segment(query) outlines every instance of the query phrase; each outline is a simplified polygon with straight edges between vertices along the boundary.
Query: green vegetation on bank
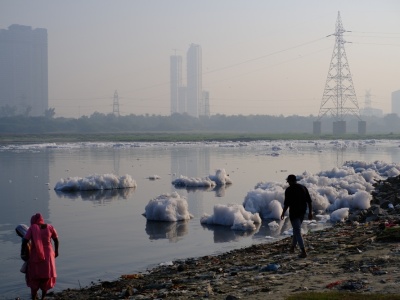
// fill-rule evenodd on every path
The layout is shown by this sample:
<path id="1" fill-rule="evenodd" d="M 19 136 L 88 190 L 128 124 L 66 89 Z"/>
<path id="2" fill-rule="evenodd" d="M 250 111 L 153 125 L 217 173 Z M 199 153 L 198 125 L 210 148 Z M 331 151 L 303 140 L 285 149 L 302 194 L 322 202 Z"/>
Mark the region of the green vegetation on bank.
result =
<path id="1" fill-rule="evenodd" d="M 0 135 L 0 144 L 18 144 L 41 143 L 56 143 L 79 142 L 194 142 L 203 141 L 207 142 L 214 141 L 241 141 L 245 142 L 249 141 L 262 140 L 332 140 L 338 139 L 347 140 L 389 139 L 393 140 L 400 139 L 400 134 L 377 134 L 363 135 L 349 134 L 341 136 L 325 135 L 318 136 L 304 133 L 272 134 L 253 133 L 209 132 L 181 132 L 177 133 L 173 132 L 134 132 L 130 133 L 93 133 L 79 134 L 75 133 L 39 134 L 4 134 Z"/>
<path id="2" fill-rule="evenodd" d="M 247 116 L 241 115 L 213 115 L 209 117 L 202 116 L 197 118 L 184 114 L 174 114 L 169 116 L 153 115 L 137 115 L 117 116 L 110 114 L 94 113 L 90 116 L 83 116 L 77 119 L 60 117 L 55 117 L 51 114 L 39 117 L 23 116 L 0 116 L 0 135 L 44 135 L 51 134 L 63 137 L 67 134 L 78 137 L 103 136 L 104 134 L 121 136 L 125 139 L 129 133 L 142 139 L 143 133 L 165 140 L 164 134 L 159 138 L 160 133 L 168 133 L 170 137 L 175 135 L 192 140 L 191 134 L 197 139 L 202 139 L 201 135 L 205 134 L 207 140 L 209 135 L 217 135 L 217 139 L 230 139 L 223 136 L 239 136 L 243 134 L 250 139 L 263 139 L 267 135 L 266 139 L 291 138 L 309 139 L 312 135 L 314 123 L 317 118 L 311 115 L 307 117 L 295 115 L 289 116 L 251 115 Z M 400 118 L 395 114 L 390 114 L 383 117 L 365 117 L 367 134 L 387 135 L 400 132 Z M 336 119 L 328 116 L 321 120 L 321 130 L 323 134 L 322 138 L 331 138 L 330 134 L 333 132 L 333 125 Z M 359 132 L 359 120 L 354 117 L 346 120 L 346 131 L 349 135 L 343 138 L 354 138 L 350 135 Z"/>

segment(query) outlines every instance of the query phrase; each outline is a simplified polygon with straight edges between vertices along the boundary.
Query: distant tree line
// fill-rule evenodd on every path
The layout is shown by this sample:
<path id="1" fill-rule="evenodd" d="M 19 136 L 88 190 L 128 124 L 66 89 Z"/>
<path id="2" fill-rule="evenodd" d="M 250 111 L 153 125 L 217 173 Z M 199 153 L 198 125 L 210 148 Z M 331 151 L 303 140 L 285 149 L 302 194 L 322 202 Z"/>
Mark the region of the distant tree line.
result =
<path id="1" fill-rule="evenodd" d="M 170 116 L 154 115 L 135 115 L 117 116 L 113 114 L 104 114 L 96 112 L 89 116 L 83 116 L 79 118 L 73 118 L 55 117 L 55 108 L 49 108 L 42 117 L 33 117 L 25 115 L 10 115 L 10 111 L 0 109 L 0 133 L 16 134 L 21 133 L 27 134 L 50 133 L 99 133 L 156 131 L 185 132 L 191 131 L 216 132 L 270 133 L 312 133 L 313 127 L 313 122 L 318 119 L 312 115 L 307 117 L 295 115 L 290 116 L 254 115 L 229 115 L 218 114 L 208 117 L 195 118 L 185 114 L 174 114 Z M 367 133 L 400 133 L 400 118 L 395 114 L 389 114 L 382 117 L 362 117 L 367 124 Z M 322 126 L 322 133 L 332 133 L 332 124 L 334 119 L 330 117 L 321 118 Z M 358 119 L 354 117 L 347 120 L 347 133 L 358 133 Z"/>

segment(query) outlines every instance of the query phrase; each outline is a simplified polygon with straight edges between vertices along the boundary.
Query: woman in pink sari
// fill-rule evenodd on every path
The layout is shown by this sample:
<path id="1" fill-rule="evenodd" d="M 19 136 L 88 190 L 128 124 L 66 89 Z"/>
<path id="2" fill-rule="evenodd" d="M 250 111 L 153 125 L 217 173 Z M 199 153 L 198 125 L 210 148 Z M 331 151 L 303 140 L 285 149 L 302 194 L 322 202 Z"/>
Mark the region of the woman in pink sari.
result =
<path id="1" fill-rule="evenodd" d="M 58 248 L 59 244 L 57 232 L 52 225 L 44 223 L 44 219 L 39 212 L 31 217 L 31 225 L 24 237 L 22 244 L 21 257 L 28 259 L 27 280 L 27 286 L 31 288 L 32 299 L 37 299 L 37 293 L 40 288 L 42 292 L 41 299 L 45 299 L 48 290 L 54 287 L 57 275 L 56 270 L 55 259 L 58 255 Z M 29 257 L 27 257 L 28 250 L 27 247 L 29 241 L 31 241 L 31 247 Z M 54 242 L 54 249 L 52 245 L 51 238 Z"/>

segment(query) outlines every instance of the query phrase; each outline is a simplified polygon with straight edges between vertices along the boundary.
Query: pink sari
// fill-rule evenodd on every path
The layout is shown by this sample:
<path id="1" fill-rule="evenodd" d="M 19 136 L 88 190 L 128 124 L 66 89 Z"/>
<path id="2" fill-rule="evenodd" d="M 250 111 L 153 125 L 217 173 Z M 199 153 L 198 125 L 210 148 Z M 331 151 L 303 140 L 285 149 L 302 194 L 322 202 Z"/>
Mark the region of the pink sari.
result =
<path id="1" fill-rule="evenodd" d="M 43 217 L 38 213 L 31 218 L 31 226 L 28 230 L 24 238 L 32 241 L 32 245 L 28 262 L 27 286 L 37 291 L 37 289 L 48 290 L 54 287 L 57 275 L 56 273 L 55 254 L 51 241 L 52 238 L 57 238 L 58 236 L 56 231 L 52 225 L 44 223 Z"/>

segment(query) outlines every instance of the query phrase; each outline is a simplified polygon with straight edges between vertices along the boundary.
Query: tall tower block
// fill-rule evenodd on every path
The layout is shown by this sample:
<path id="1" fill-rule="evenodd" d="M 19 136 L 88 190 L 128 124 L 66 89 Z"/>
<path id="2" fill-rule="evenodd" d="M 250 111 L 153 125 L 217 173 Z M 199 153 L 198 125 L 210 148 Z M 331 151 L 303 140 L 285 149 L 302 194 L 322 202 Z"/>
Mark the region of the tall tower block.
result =
<path id="1" fill-rule="evenodd" d="M 16 115 L 23 114 L 29 116 L 44 116 L 45 112 L 48 108 L 48 41 L 47 30 L 43 28 L 32 29 L 32 27 L 23 25 L 14 24 L 5 29 L 0 29 L 0 107 L 9 107 L 15 110 Z"/>
<path id="2" fill-rule="evenodd" d="M 343 38 L 343 33 L 346 32 L 342 24 L 340 13 L 339 11 L 338 13 L 335 33 L 331 34 L 335 37 L 335 43 L 330 64 L 319 112 L 318 119 L 314 124 L 314 134 L 321 134 L 321 119 L 326 115 L 330 115 L 334 118 L 333 129 L 333 134 L 337 135 L 346 134 L 346 123 L 345 118 L 350 115 L 356 116 L 359 120 L 358 132 L 361 134 L 365 134 L 366 128 L 365 122 L 361 120 L 359 108 L 350 70 L 344 46 L 346 42 Z"/>
<path id="3" fill-rule="evenodd" d="M 188 50 L 187 55 L 187 112 L 189 115 L 197 118 L 199 115 L 199 105 L 203 96 L 202 83 L 202 55 L 201 46 L 196 44 L 191 44 Z"/>
<path id="4" fill-rule="evenodd" d="M 182 57 L 175 54 L 175 55 L 170 56 L 170 100 L 171 114 L 177 113 L 181 112 L 179 108 L 180 90 L 182 87 Z"/>

